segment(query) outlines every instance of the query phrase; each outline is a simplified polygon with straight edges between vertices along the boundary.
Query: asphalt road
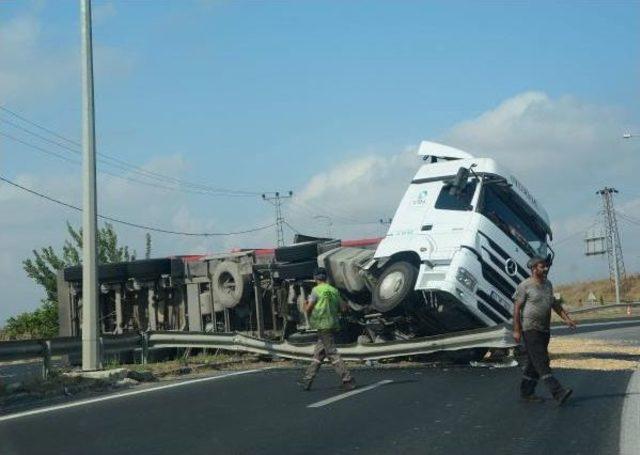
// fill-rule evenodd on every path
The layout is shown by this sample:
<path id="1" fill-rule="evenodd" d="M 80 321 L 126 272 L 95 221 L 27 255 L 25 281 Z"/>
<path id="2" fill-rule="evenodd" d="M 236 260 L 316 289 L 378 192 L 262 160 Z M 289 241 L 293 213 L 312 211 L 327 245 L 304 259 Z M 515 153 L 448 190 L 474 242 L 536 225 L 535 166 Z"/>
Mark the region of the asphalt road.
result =
<path id="1" fill-rule="evenodd" d="M 308 406 L 342 394 L 331 371 L 322 371 L 312 392 L 303 392 L 294 383 L 299 372 L 288 370 L 271 370 L 200 382 L 30 415 L 0 421 L 0 452 L 7 455 L 30 454 L 228 453 L 237 454 L 327 453 L 534 454 L 616 454 L 619 448 L 621 410 L 626 394 L 630 372 L 603 372 L 561 371 L 560 379 L 575 389 L 575 398 L 563 408 L 550 401 L 540 404 L 520 403 L 517 398 L 518 369 L 454 369 L 359 370 L 355 372 L 362 392 L 319 407 Z M 384 380 L 393 381 L 369 390 L 363 390 Z"/>
<path id="2" fill-rule="evenodd" d="M 566 406 L 558 407 L 551 399 L 542 404 L 521 403 L 518 399 L 519 369 L 456 368 L 360 369 L 354 371 L 359 387 L 354 394 L 345 396 L 331 370 L 324 366 L 311 392 L 302 392 L 294 382 L 301 372 L 293 370 L 265 370 L 244 374 L 153 386 L 101 397 L 91 402 L 69 402 L 61 408 L 41 408 L 22 415 L 0 415 L 0 453 L 4 455 L 25 454 L 170 454 L 180 453 L 227 454 L 401 453 L 458 454 L 616 454 L 620 452 L 621 430 L 634 437 L 639 433 L 640 388 L 629 392 L 628 385 L 632 372 L 558 371 L 559 380 L 575 389 L 574 396 Z M 628 329 L 637 337 L 638 329 L 622 324 L 608 335 L 623 337 Z M 610 326 L 591 326 L 590 331 L 603 334 L 612 330 Z M 587 326 L 574 336 L 585 336 Z M 628 413 L 630 402 L 636 411 Z"/>
<path id="3" fill-rule="evenodd" d="M 574 330 L 569 329 L 565 326 L 557 326 L 553 327 L 552 332 L 553 336 L 569 336 L 579 338 L 600 339 L 615 342 L 620 342 L 631 345 L 640 345 L 640 319 L 634 318 L 632 319 L 625 319 L 613 321 L 583 322 L 578 322 L 578 327 Z"/>

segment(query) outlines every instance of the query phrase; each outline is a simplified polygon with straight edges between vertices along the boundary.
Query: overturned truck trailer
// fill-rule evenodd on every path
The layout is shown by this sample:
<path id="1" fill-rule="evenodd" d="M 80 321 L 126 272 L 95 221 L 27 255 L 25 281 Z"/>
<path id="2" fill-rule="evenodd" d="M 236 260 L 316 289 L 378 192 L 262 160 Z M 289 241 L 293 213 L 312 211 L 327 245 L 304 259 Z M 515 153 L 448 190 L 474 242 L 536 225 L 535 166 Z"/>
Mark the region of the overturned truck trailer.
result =
<path id="1" fill-rule="evenodd" d="M 544 255 L 553 261 L 553 252 L 549 245 L 552 235 L 546 211 L 518 179 L 492 159 L 475 157 L 463 151 L 431 142 L 422 142 L 418 153 L 423 162 L 400 202 L 385 238 L 353 242 L 297 236 L 293 244 L 273 250 L 249 250 L 210 256 L 189 256 L 105 265 L 100 268 L 100 321 L 103 332 L 118 333 L 131 330 L 178 330 L 220 332 L 247 332 L 266 339 L 306 340 L 311 331 L 301 306 L 314 284 L 311 278 L 318 267 L 326 268 L 330 280 L 339 290 L 351 309 L 340 334 L 343 342 L 385 342 L 497 326 L 510 322 L 513 311 L 511 297 L 518 283 L 529 276 L 524 264 L 534 255 Z M 81 300 L 80 268 L 68 268 L 59 277 L 61 335 L 77 335 L 80 327 Z"/>

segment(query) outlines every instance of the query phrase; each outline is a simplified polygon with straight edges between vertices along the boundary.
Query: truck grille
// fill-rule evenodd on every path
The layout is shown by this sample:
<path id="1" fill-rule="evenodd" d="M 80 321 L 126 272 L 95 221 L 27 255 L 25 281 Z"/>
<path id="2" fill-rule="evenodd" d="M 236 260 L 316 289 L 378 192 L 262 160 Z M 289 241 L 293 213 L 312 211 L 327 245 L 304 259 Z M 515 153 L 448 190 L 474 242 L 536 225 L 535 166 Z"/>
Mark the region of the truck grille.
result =
<path id="1" fill-rule="evenodd" d="M 477 301 L 477 305 L 479 310 L 483 312 L 483 313 L 497 324 L 501 324 L 505 322 L 504 321 L 499 317 L 492 311 L 482 302 L 481 301 Z"/>
<path id="2" fill-rule="evenodd" d="M 481 247 L 481 256 L 482 274 L 485 280 L 503 295 L 506 299 L 511 300 L 517 285 L 530 276 L 526 269 L 516 262 L 516 274 L 510 277 L 505 271 L 506 262 L 510 258 L 509 254 L 494 241 L 489 238 L 486 234 L 479 232 L 485 244 Z M 495 302 L 499 307 L 505 309 L 497 302 Z"/>
<path id="3" fill-rule="evenodd" d="M 486 303 L 494 310 L 507 320 L 512 319 L 512 314 L 490 295 L 479 289 L 477 292 L 477 296 L 483 300 Z"/>
<path id="4" fill-rule="evenodd" d="M 483 278 L 502 293 L 507 299 L 511 299 L 515 291 L 515 285 L 511 283 L 504 278 L 487 263 L 483 260 L 481 263 L 482 268 L 482 272 Z"/>
<path id="5" fill-rule="evenodd" d="M 504 270 L 504 263 L 510 256 L 496 243 L 483 233 L 479 232 L 485 239 L 488 243 L 490 248 L 498 255 L 502 258 L 502 261 L 499 260 L 500 264 L 499 266 L 501 270 Z M 517 267 L 517 272 L 524 280 L 530 276 L 526 268 L 522 267 L 520 264 L 516 263 Z"/>

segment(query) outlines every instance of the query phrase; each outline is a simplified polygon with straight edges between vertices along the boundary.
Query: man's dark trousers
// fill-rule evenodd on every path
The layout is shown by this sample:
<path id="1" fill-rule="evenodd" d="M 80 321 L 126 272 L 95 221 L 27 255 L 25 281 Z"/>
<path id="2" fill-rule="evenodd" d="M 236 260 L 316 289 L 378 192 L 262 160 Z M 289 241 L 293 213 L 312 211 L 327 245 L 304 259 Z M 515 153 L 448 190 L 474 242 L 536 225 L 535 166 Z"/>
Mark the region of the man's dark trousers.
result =
<path id="1" fill-rule="evenodd" d="M 523 334 L 527 356 L 520 389 L 522 397 L 532 396 L 539 379 L 543 380 L 554 398 L 556 398 L 563 392 L 563 387 L 554 376 L 550 368 L 550 361 L 548 351 L 548 346 L 550 339 L 550 332 L 535 330 L 525 330 Z"/>

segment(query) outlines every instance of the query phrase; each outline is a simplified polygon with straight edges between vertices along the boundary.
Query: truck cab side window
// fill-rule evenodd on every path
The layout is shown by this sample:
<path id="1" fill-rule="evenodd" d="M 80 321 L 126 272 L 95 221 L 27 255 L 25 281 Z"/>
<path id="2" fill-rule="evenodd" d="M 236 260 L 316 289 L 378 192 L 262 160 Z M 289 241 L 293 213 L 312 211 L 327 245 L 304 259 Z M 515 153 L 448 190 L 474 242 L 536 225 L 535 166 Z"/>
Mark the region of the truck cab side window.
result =
<path id="1" fill-rule="evenodd" d="M 466 184 L 466 186 L 461 190 L 459 194 L 451 195 L 451 184 L 446 184 L 442 187 L 435 204 L 436 209 L 450 210 L 467 211 L 472 209 L 471 202 L 477 186 L 477 181 L 474 179 Z"/>

